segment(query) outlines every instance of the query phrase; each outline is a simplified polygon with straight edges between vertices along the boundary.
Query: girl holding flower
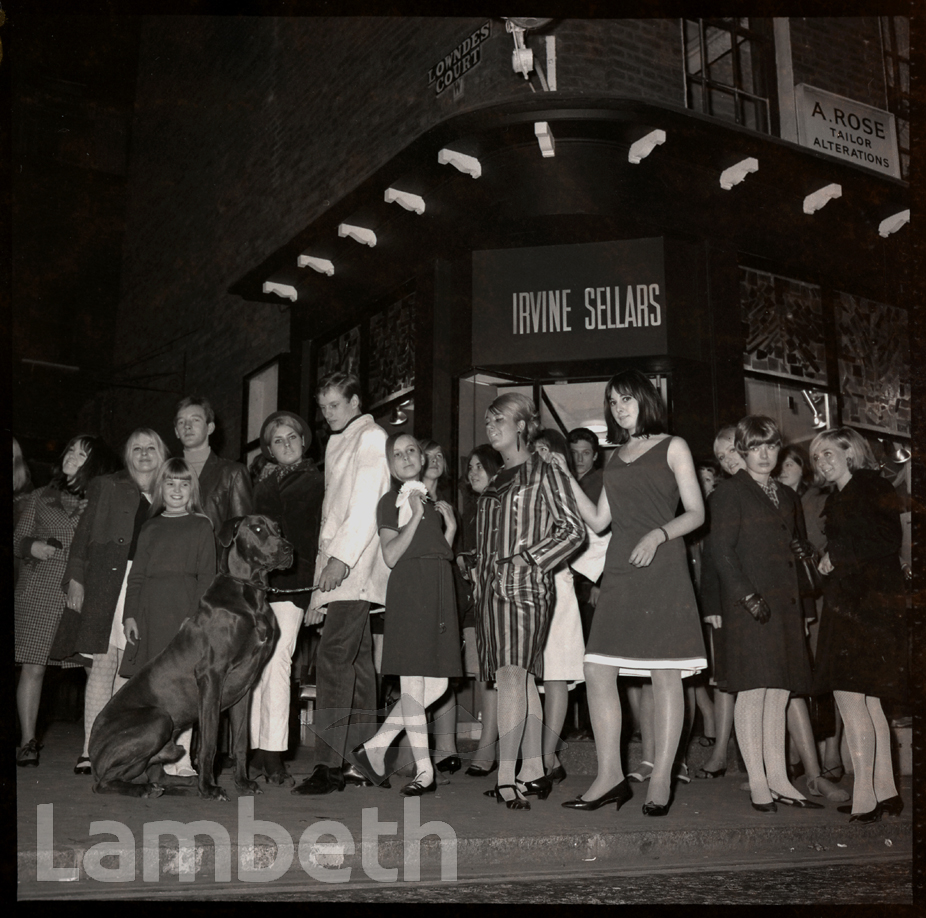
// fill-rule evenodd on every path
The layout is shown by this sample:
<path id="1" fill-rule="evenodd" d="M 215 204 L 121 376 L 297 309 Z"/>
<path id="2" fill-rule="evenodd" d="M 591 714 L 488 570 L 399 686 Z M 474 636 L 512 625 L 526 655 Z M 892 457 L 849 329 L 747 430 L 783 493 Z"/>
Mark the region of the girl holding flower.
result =
<path id="1" fill-rule="evenodd" d="M 376 512 L 383 558 L 391 570 L 386 594 L 382 672 L 400 676 L 401 697 L 376 735 L 352 752 L 349 757 L 376 785 L 385 783 L 385 751 L 404 729 L 416 761 L 416 778 L 402 789 L 403 796 L 419 796 L 437 789 L 428 744 L 426 709 L 447 691 L 449 677 L 461 675 L 460 643 L 454 594 L 451 545 L 456 531 L 456 520 L 452 508 L 446 501 L 433 501 L 421 479 L 426 463 L 416 438 L 402 433 L 387 438 L 386 453 L 394 487 L 381 499 Z"/>

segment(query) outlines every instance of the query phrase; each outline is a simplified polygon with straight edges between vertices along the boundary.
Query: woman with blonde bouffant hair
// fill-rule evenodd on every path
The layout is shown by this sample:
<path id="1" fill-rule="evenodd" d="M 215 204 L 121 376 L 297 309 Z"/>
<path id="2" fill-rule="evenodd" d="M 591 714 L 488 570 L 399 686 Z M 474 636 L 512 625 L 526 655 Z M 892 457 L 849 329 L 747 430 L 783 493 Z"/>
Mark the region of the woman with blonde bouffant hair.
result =
<path id="1" fill-rule="evenodd" d="M 814 689 L 817 693 L 832 691 L 845 726 L 845 739 L 852 758 L 854 775 L 852 804 L 838 809 L 850 813 L 850 821 L 872 825 L 884 815 L 899 816 L 904 804 L 896 789 L 891 758 L 891 731 L 881 705 L 881 698 L 903 698 L 906 685 L 906 636 L 904 582 L 899 554 L 902 543 L 899 497 L 890 482 L 880 475 L 879 467 L 866 441 L 852 427 L 824 430 L 811 442 L 810 453 L 819 478 L 835 486 L 824 507 L 825 550 L 818 567 L 825 576 L 824 607 L 818 640 Z"/>
<path id="2" fill-rule="evenodd" d="M 553 571 L 581 547 L 586 534 L 569 482 L 558 466 L 544 462 L 531 446 L 542 428 L 533 401 L 520 393 L 504 393 L 490 404 L 485 415 L 487 440 L 501 455 L 504 464 L 480 496 L 477 513 L 477 541 L 474 585 L 481 680 L 495 679 L 498 695 L 499 768 L 498 785 L 488 793 L 511 809 L 529 809 L 528 795 L 546 799 L 553 785 L 544 772 L 542 757 L 542 709 L 534 676 L 543 677 L 543 649 L 554 604 Z M 514 774 L 519 752 L 523 764 L 519 775 Z"/>

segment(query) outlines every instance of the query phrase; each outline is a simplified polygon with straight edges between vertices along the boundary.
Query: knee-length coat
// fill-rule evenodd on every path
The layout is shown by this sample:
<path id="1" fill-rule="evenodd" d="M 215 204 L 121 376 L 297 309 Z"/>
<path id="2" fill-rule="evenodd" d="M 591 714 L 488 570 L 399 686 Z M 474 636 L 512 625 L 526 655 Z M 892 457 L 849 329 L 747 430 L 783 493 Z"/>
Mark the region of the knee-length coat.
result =
<path id="1" fill-rule="evenodd" d="M 907 662 L 904 583 L 899 554 L 902 540 L 899 499 L 893 486 L 873 470 L 857 470 L 844 488 L 829 495 L 824 509 L 826 548 L 835 570 L 825 578 L 824 603 L 817 648 L 816 691 L 843 690 L 878 697 L 902 697 L 906 687 Z"/>
<path id="2" fill-rule="evenodd" d="M 81 514 L 81 503 L 78 497 L 49 485 L 32 492 L 24 501 L 14 534 L 14 553 L 22 561 L 14 597 L 15 639 L 15 659 L 17 663 L 72 666 L 49 660 L 48 654 L 64 609 L 66 595 L 61 582 L 66 567 L 69 551 Z M 31 555 L 33 542 L 56 538 L 62 546 L 50 560 L 41 561 Z"/>
<path id="3" fill-rule="evenodd" d="M 65 592 L 71 578 L 84 586 L 84 600 L 79 629 L 68 651 L 72 653 L 107 653 L 115 611 L 127 566 L 141 494 L 140 490 L 128 472 L 124 470 L 109 475 L 99 476 L 91 481 L 87 491 L 88 503 L 75 533 L 62 583 Z"/>
<path id="4" fill-rule="evenodd" d="M 778 508 L 744 469 L 732 478 L 721 483 L 711 496 L 711 514 L 706 556 L 716 575 L 719 586 L 722 627 L 714 636 L 724 644 L 715 678 L 717 685 L 729 693 L 758 688 L 781 688 L 802 694 L 811 692 L 812 680 L 808 650 L 804 634 L 803 614 L 794 558 L 790 543 L 794 537 L 807 538 L 800 500 L 792 489 L 777 484 Z M 772 611 L 769 622 L 760 625 L 738 601 L 753 593 L 761 594 Z"/>

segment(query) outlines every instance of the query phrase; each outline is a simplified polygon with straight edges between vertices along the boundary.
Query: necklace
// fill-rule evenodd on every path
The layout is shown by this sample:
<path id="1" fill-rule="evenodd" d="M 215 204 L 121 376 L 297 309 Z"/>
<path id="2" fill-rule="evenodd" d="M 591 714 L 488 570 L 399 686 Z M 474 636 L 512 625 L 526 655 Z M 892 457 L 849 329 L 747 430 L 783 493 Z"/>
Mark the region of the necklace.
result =
<path id="1" fill-rule="evenodd" d="M 632 437 L 634 439 L 647 440 L 651 437 L 649 433 L 642 433 L 640 434 L 633 434 Z"/>

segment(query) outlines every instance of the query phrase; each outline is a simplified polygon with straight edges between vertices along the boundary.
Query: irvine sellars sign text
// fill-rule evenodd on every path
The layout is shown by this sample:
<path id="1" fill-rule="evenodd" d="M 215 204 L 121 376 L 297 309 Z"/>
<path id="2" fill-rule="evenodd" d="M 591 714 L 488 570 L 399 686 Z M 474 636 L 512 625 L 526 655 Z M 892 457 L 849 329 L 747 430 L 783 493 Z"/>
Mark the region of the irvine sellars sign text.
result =
<path id="1" fill-rule="evenodd" d="M 481 62 L 481 45 L 491 36 L 491 21 L 486 21 L 483 25 L 470 34 L 433 66 L 428 70 L 428 86 L 435 85 L 435 95 L 439 95 L 467 72 Z"/>
<path id="2" fill-rule="evenodd" d="M 656 355 L 666 353 L 666 300 L 663 239 L 648 239 L 473 252 L 473 361 L 478 365 L 530 363 L 557 360 Z"/>
<path id="3" fill-rule="evenodd" d="M 897 178 L 901 177 L 894 114 L 800 83 L 795 89 L 799 142 L 803 146 Z"/>

